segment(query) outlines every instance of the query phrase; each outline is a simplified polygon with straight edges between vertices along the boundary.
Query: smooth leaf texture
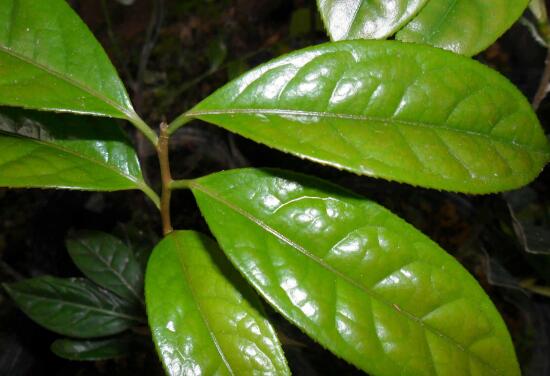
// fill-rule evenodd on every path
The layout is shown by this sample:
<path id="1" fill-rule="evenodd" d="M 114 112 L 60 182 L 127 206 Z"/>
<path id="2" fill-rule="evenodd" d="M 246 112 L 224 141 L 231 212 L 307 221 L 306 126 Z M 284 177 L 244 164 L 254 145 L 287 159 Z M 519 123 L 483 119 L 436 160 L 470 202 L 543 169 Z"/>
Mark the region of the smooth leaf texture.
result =
<path id="1" fill-rule="evenodd" d="M 229 264 L 213 240 L 201 234 L 190 231 L 173 232 L 160 242 L 154 250 L 147 267 L 146 280 L 146 299 L 149 322 L 158 352 L 169 375 L 289 375 L 284 357 L 275 333 L 261 312 L 259 303 L 252 290 Z"/>
<path id="2" fill-rule="evenodd" d="M 480 52 L 491 44 L 507 30 L 522 15 L 530 0 L 317 0 L 318 7 L 328 33 L 333 41 L 356 39 L 381 39 L 396 34 L 396 38 L 403 41 L 427 44 L 470 56 Z"/>
<path id="3" fill-rule="evenodd" d="M 151 190 L 144 182 L 137 155 L 118 126 L 111 119 L 85 117 L 70 115 L 57 115 L 32 111 L 0 108 L 0 186 L 20 188 L 29 187 L 82 189 L 87 190 L 102 190 L 109 191 L 131 189 L 140 189 L 147 192 Z"/>
<path id="4" fill-rule="evenodd" d="M 228 84 L 197 105 L 187 115 L 213 123 L 251 139 L 310 160 L 358 173 L 433 188 L 472 193 L 486 193 L 512 189 L 528 183 L 538 175 L 550 156 L 549 144 L 529 103 L 514 86 L 499 74 L 475 61 L 439 49 L 391 41 L 347 41 L 326 44 L 302 50 L 274 60 L 253 70 Z"/>
<path id="5" fill-rule="evenodd" d="M 141 323 L 142 319 L 138 316 L 122 301 L 116 296 L 83 279 L 65 279 L 46 276 L 3 285 L 5 289 L 22 311 L 34 321 L 52 331 L 65 335 L 78 338 L 91 338 L 116 334 Z"/>
<path id="6" fill-rule="evenodd" d="M 143 275 L 140 265 L 127 245 L 117 238 L 106 233 L 95 231 L 80 231 L 67 238 L 66 243 L 69 254 L 77 266 L 89 279 L 129 301 L 143 302 Z"/>
<path id="7" fill-rule="evenodd" d="M 106 54 L 87 27 L 64 0 L 37 1 L 33 0 L 1 0 L 0 5 L 0 104 L 45 110 L 64 111 L 132 119 L 137 118 L 124 87 Z"/>
<path id="8" fill-rule="evenodd" d="M 112 339 L 100 340 L 83 340 L 61 339 L 54 341 L 51 346 L 51 351 L 58 356 L 69 360 L 82 361 L 97 361 L 122 357 L 130 353 L 131 348 L 131 344 L 127 339 L 121 338 L 110 338 Z"/>
<path id="9" fill-rule="evenodd" d="M 330 38 L 334 41 L 356 39 L 382 39 L 394 34 L 398 30 L 420 11 L 429 0 L 317 0 L 318 8 Z"/>
<path id="10" fill-rule="evenodd" d="M 529 0 L 430 0 L 415 18 L 396 34 L 396 38 L 403 41 L 428 44 L 462 54 L 471 56 L 485 49 L 500 37 L 522 14 L 528 5 Z"/>
<path id="11" fill-rule="evenodd" d="M 339 356 L 373 375 L 382 376 L 409 375 L 520 375 L 511 340 L 502 319 L 484 291 L 460 264 L 433 242 L 414 228 L 379 205 L 317 179 L 275 170 L 244 169 L 215 174 L 193 181 L 191 187 L 211 230 L 232 262 L 255 288 L 281 313 L 313 338 Z"/>

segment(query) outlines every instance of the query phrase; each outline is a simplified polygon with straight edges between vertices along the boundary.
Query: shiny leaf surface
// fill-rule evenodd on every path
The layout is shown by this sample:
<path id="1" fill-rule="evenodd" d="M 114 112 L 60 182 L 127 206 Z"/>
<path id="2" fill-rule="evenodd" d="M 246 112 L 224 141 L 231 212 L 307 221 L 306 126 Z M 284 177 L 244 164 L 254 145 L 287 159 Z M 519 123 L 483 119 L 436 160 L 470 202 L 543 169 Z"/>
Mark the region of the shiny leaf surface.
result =
<path id="1" fill-rule="evenodd" d="M 56 355 L 65 359 L 79 361 L 95 361 L 104 360 L 122 357 L 126 355 L 130 352 L 131 346 L 129 341 L 123 338 L 111 338 L 113 339 L 99 340 L 83 340 L 61 339 L 54 341 L 51 346 L 51 349 Z"/>
<path id="2" fill-rule="evenodd" d="M 519 375 L 519 369 L 508 332 L 495 307 L 473 277 L 454 259 L 423 234 L 379 205 L 318 179 L 275 170 L 244 169 L 219 173 L 193 181 L 191 187 L 211 230 L 232 262 L 255 288 L 283 315 L 332 352 L 373 375 Z"/>
<path id="3" fill-rule="evenodd" d="M 467 55 L 474 55 L 489 46 L 509 28 L 521 15 L 528 5 L 529 0 L 376 0 L 317 0 L 318 7 L 328 33 L 333 41 L 356 39 L 381 39 L 396 34 L 396 38 L 403 41 L 427 44 Z"/>
<path id="4" fill-rule="evenodd" d="M 528 5 L 529 0 L 429 0 L 425 7 L 402 29 L 396 34 L 396 38 L 403 41 L 428 44 L 455 52 L 471 56 L 481 51 L 490 45 L 508 29 L 522 14 Z"/>
<path id="5" fill-rule="evenodd" d="M 134 314 L 123 301 L 116 296 L 83 279 L 64 279 L 45 276 L 8 284 L 3 284 L 4 288 L 22 311 L 34 321 L 52 331 L 65 335 L 78 338 L 91 338 L 116 334 L 140 323 L 142 319 Z"/>
<path id="6" fill-rule="evenodd" d="M 129 301 L 143 302 L 143 274 L 139 264 L 130 249 L 119 239 L 106 233 L 95 231 L 80 231 L 67 238 L 66 244 L 69 254 L 77 266 L 89 279 Z"/>
<path id="7" fill-rule="evenodd" d="M 134 189 L 150 190 L 144 183 L 137 155 L 118 126 L 111 119 L 94 118 L 69 115 L 62 115 L 2 108 L 0 114 L 0 186 L 20 188 L 31 187 L 47 187 L 108 191 Z"/>
<path id="8" fill-rule="evenodd" d="M 158 352 L 169 375 L 285 375 L 289 374 L 283 354 L 276 336 L 268 321 L 264 318 L 255 294 L 226 260 L 214 241 L 201 234 L 190 231 L 178 231 L 170 234 L 156 246 L 149 261 L 146 276 L 146 299 L 149 322 Z"/>
<path id="9" fill-rule="evenodd" d="M 360 39 L 378 39 L 385 38 L 392 35 L 418 13 L 429 0 L 317 0 L 318 8 L 328 33 L 332 40 L 337 41 L 341 40 Z"/>
<path id="10" fill-rule="evenodd" d="M 187 115 L 213 123 L 256 141 L 292 154 L 353 172 L 426 187 L 471 193 L 485 193 L 516 188 L 529 182 L 537 176 L 550 157 L 549 143 L 529 103 L 515 87 L 499 74 L 475 61 L 439 49 L 391 41 L 348 41 L 322 45 L 302 50 L 274 60 L 253 70 L 228 84 L 197 105 Z"/>
<path id="11" fill-rule="evenodd" d="M 85 25 L 64 0 L 37 1 L 33 0 L 1 0 L 0 5 L 0 105 L 19 106 L 28 108 L 100 115 L 131 119 L 137 118 L 124 87 L 103 49 Z"/>

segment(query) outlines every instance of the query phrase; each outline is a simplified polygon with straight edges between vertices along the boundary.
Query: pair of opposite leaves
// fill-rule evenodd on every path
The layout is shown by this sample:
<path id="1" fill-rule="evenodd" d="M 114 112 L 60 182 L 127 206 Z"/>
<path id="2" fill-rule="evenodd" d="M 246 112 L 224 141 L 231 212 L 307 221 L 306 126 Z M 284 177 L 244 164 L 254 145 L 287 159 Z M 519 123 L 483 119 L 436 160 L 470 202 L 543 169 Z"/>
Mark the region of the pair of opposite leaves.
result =
<path id="1" fill-rule="evenodd" d="M 356 172 L 437 188 L 480 193 L 513 188 L 526 183 L 535 177 L 548 159 L 548 145 L 536 118 L 525 99 L 504 78 L 475 62 L 435 49 L 392 42 L 362 42 L 357 41 L 323 45 L 300 51 L 259 67 L 223 88 L 190 111 L 187 115 L 213 122 L 250 138 L 304 157 Z M 417 350 L 432 358 L 415 358 L 435 373 L 439 367 L 466 366 L 473 373 L 502 369 L 503 374 L 517 374 L 517 366 L 510 342 L 501 320 L 489 301 L 475 282 L 464 289 L 457 288 L 465 296 L 454 299 L 444 294 L 430 306 L 451 326 L 449 337 L 438 327 L 431 338 L 419 312 L 406 320 L 394 319 L 411 313 L 402 305 L 374 307 L 372 296 L 359 299 L 360 312 L 370 312 L 372 328 L 350 329 L 348 309 L 343 309 L 345 319 L 329 325 L 306 321 L 315 318 L 313 302 L 298 297 L 316 288 L 302 290 L 289 279 L 285 280 L 279 298 L 291 303 L 288 307 L 268 298 L 276 296 L 254 280 L 258 271 L 267 276 L 269 271 L 259 267 L 246 274 L 245 264 L 240 269 L 267 298 L 289 318 L 333 351 L 362 368 L 380 374 L 391 374 L 392 363 L 414 370 L 417 364 L 406 355 L 412 347 L 392 344 L 392 328 L 405 337 L 415 329 L 426 341 Z M 7 0 L 0 7 L 0 69 L 9 73 L 2 76 L 0 102 L 5 105 L 117 117 L 140 123 L 121 83 L 101 48 L 65 3 L 57 0 L 49 3 Z M 147 190 L 131 147 L 123 149 L 130 155 L 115 153 L 104 145 L 113 141 L 117 147 L 125 144 L 119 136 L 98 140 L 91 135 L 84 139 L 74 137 L 69 131 L 61 137 L 37 119 L 35 113 L 3 115 L 0 141 L 8 152 L 1 155 L 0 184 L 10 186 L 41 186 L 109 190 L 136 188 Z M 232 209 L 264 236 L 274 236 L 273 250 L 280 241 L 304 256 L 309 250 L 273 228 L 264 224 L 276 217 L 259 220 L 252 210 L 239 209 L 245 202 L 234 204 L 215 193 L 207 194 L 215 211 Z M 452 328 L 454 305 L 477 301 L 473 296 L 481 296 L 479 304 L 489 311 L 484 317 L 492 326 L 482 320 L 474 332 L 483 336 L 456 339 Z M 346 347 L 346 337 L 333 346 L 331 334 L 357 333 L 365 329 L 365 339 L 377 335 L 382 349 L 375 360 L 367 354 L 378 354 L 371 348 L 357 346 L 352 350 Z M 422 282 L 423 268 L 416 275 L 399 262 L 414 262 L 398 255 L 394 272 Z M 309 207 L 295 220 L 313 224 L 303 230 L 307 239 L 315 228 L 316 209 Z M 227 253 L 231 253 L 232 241 L 209 220 L 214 232 Z M 342 274 L 336 266 L 314 262 L 320 273 Z M 369 243 L 369 233 L 348 234 L 356 244 Z M 92 168 L 103 165 L 107 176 L 96 178 Z M 342 284 L 357 288 L 367 295 L 369 290 L 346 280 Z M 397 295 L 404 293 L 400 277 L 389 275 L 397 279 Z M 444 292 L 451 281 L 433 282 Z M 44 174 L 42 169 L 60 164 L 64 167 Z M 333 239 L 325 239 L 324 246 L 338 244 L 330 241 L 347 238 L 342 235 Z M 346 267 L 346 258 L 336 257 L 333 261 Z M 80 118 L 64 117 L 68 123 L 80 123 Z M 279 262 L 292 262 L 293 255 L 287 254 Z M 383 214 L 373 228 L 383 228 Z M 131 160 L 138 170 L 128 168 L 127 159 Z M 298 201 L 308 204 L 309 197 L 300 197 Z M 273 203 L 273 197 L 267 196 L 264 204 Z M 251 240 L 238 238 L 235 245 Z M 260 180 L 250 186 L 261 189 Z M 200 206 L 208 219 L 208 207 Z M 321 202 L 331 202 L 332 193 Z M 361 255 L 369 248 L 359 247 Z M 334 208 L 323 208 L 327 214 Z M 482 356 L 472 356 L 478 350 Z"/>

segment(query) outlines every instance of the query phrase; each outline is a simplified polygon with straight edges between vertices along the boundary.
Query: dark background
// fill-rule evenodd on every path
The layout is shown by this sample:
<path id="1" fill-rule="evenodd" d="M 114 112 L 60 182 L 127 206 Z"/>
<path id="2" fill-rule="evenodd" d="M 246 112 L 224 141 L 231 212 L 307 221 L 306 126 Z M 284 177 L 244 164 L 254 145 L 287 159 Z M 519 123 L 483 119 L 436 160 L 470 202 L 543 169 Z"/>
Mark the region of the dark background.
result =
<path id="1" fill-rule="evenodd" d="M 178 178 L 196 177 L 220 170 L 248 166 L 274 166 L 319 176 L 340 184 L 380 203 L 404 218 L 437 242 L 470 270 L 491 297 L 508 325 L 525 375 L 550 376 L 550 298 L 533 291 L 532 285 L 550 285 L 549 171 L 545 171 L 530 187 L 503 195 L 470 196 L 423 189 L 350 174 L 304 161 L 251 142 L 204 123 L 195 122 L 180 130 L 173 138 L 171 145 L 173 175 Z M 328 40 L 317 17 L 314 0 L 137 0 L 127 7 L 114 0 L 72 0 L 72 4 L 105 48 L 127 86 L 138 113 L 153 126 L 174 118 L 235 76 L 256 65 L 287 52 Z M 140 192 L 94 193 L 54 190 L 0 190 L 0 283 L 46 274 L 64 277 L 80 275 L 65 251 L 64 238 L 72 229 L 99 229 L 122 236 L 133 234 L 142 239 L 144 245 L 154 244 L 160 233 L 159 217 L 156 211 Z M 0 290 L 0 375 L 162 375 L 160 365 L 151 347 L 120 360 L 90 363 L 69 362 L 55 357 L 49 350 L 50 343 L 58 336 L 39 327 L 17 310 Z M 527 97 L 532 98 L 538 86 L 545 60 L 546 50 L 535 42 L 525 26 L 517 24 L 492 46 L 476 58 L 507 76 Z M 274 313 L 270 312 L 294 375 L 343 375 L 362 374 L 322 349 Z M 173 218 L 175 228 L 189 228 L 209 232 L 189 192 L 177 191 L 173 198 Z M 137 147 L 147 179 L 158 189 L 158 172 L 156 156 L 147 142 L 130 127 L 126 126 Z M 538 112 L 542 124 L 548 132 L 550 116 L 549 100 L 543 102 Z M 527 243 L 517 236 L 522 232 L 527 235 Z"/>

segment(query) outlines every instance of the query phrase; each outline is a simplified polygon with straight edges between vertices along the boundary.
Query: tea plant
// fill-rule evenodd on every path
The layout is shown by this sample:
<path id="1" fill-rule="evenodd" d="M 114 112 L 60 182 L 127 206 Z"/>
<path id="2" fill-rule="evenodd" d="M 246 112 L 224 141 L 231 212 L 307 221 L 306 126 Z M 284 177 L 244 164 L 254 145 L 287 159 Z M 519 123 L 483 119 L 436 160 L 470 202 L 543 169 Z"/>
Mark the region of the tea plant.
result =
<path id="1" fill-rule="evenodd" d="M 143 324 L 143 303 L 157 352 L 168 374 L 290 374 L 276 334 L 264 314 L 258 295 L 302 331 L 338 356 L 373 375 L 520 375 L 511 339 L 502 318 L 478 283 L 458 262 L 427 237 L 378 204 L 317 178 L 275 169 L 238 169 L 186 181 L 172 176 L 168 152 L 171 135 L 194 118 L 211 123 L 268 146 L 342 170 L 430 188 L 475 194 L 498 192 L 520 187 L 534 180 L 550 158 L 549 143 L 528 101 L 505 77 L 473 60 L 435 46 L 470 55 L 488 46 L 520 16 L 528 1 L 441 1 L 435 0 L 389 1 L 378 7 L 366 1 L 319 1 L 320 10 L 332 39 L 383 38 L 394 34 L 399 41 L 428 43 L 434 46 L 392 41 L 342 40 L 300 50 L 266 63 L 235 79 L 168 124 L 161 123 L 158 134 L 138 116 L 114 68 L 91 33 L 63 0 L 4 0 L 0 2 L 0 102 L 4 107 L 0 113 L 0 186 L 16 188 L 55 188 L 103 191 L 139 189 L 159 208 L 165 238 L 155 247 L 147 265 L 143 301 L 141 268 L 129 248 L 111 235 L 89 232 L 71 235 L 66 244 L 71 256 L 89 280 L 40 277 L 3 286 L 24 312 L 41 325 L 70 338 L 54 342 L 53 351 L 70 359 L 102 359 L 122 354 L 130 344 L 126 337 L 108 337 Z M 170 196 L 178 189 L 191 189 L 217 242 L 193 230 L 172 230 Z M 157 149 L 162 186 L 160 196 L 145 182 L 136 153 L 114 119 L 123 119 L 134 125 Z M 50 114 L 36 110 L 70 113 Z"/>

